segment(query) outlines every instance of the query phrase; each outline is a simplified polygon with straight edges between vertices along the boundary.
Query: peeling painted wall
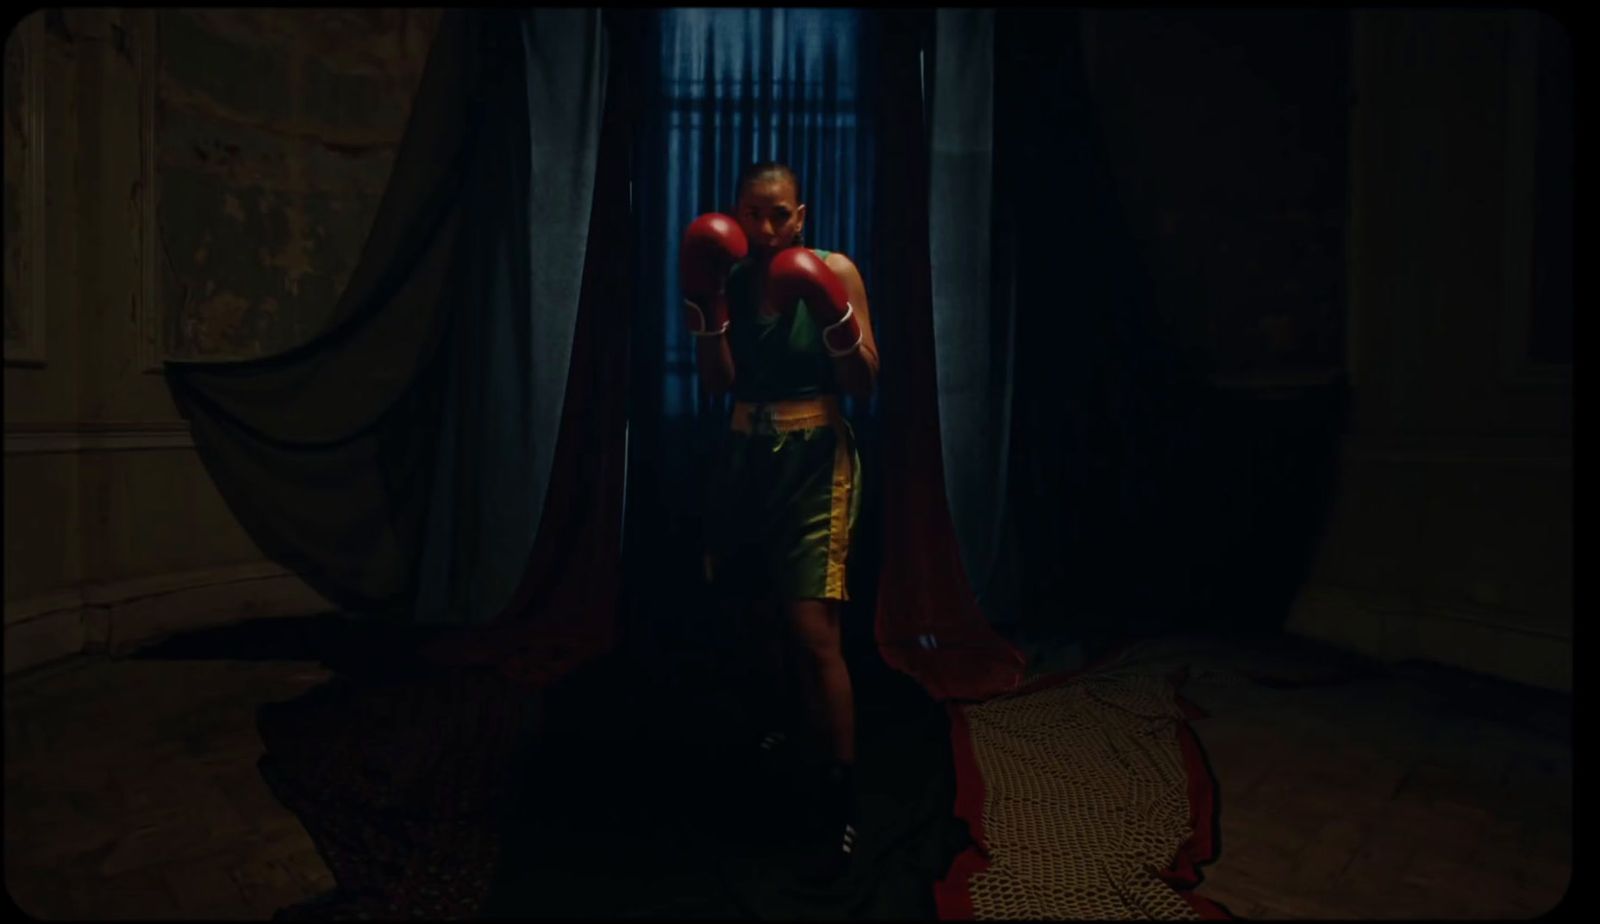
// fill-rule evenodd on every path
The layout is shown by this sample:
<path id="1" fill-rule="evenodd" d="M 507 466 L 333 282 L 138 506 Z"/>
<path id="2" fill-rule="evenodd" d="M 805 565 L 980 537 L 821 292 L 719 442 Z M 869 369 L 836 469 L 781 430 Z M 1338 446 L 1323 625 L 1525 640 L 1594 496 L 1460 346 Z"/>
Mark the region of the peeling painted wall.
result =
<path id="1" fill-rule="evenodd" d="M 437 10 L 331 10 L 162 10 L 158 17 L 159 77 L 156 104 L 156 151 L 161 280 L 161 353 L 170 358 L 236 358 L 278 353 L 316 335 L 354 267 L 384 188 L 437 21 Z"/>
<path id="2" fill-rule="evenodd" d="M 157 365 L 160 358 L 233 358 L 275 351 L 315 334 L 364 242 L 439 16 L 430 10 L 167 10 L 112 8 L 49 8 L 27 16 L 5 45 L 5 542 L 6 667 L 39 662 L 139 630 L 136 615 L 114 624 L 70 603 L 92 589 L 99 597 L 185 591 L 162 599 L 160 620 L 226 621 L 277 600 L 236 575 L 261 571 L 263 554 L 238 524 L 200 463 Z M 41 145 L 42 216 L 30 217 L 21 169 L 36 132 Z M 39 82 L 25 87 L 16 37 L 27 28 Z M 144 244 L 158 241 L 154 298 L 147 298 Z M 36 357 L 13 361 L 30 344 L 44 347 Z M 284 606 L 321 606 L 296 597 Z"/>

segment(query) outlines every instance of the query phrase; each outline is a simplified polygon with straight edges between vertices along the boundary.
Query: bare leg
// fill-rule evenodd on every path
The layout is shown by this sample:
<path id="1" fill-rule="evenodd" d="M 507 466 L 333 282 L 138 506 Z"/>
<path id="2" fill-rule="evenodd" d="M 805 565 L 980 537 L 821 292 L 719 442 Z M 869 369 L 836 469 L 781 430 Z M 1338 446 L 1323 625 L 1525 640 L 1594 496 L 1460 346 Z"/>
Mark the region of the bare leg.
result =
<path id="1" fill-rule="evenodd" d="M 792 692 L 793 660 L 780 618 L 780 606 L 770 599 L 763 599 L 750 604 L 745 615 L 751 630 L 753 667 L 758 673 L 757 686 L 765 701 L 770 703 L 778 713 L 773 719 L 780 727 L 787 719 Z"/>
<path id="2" fill-rule="evenodd" d="M 813 729 L 827 745 L 834 760 L 840 764 L 853 765 L 855 760 L 855 722 L 852 684 L 842 652 L 838 605 L 835 601 L 810 599 L 789 601 L 785 604 L 789 626 L 798 645 L 798 677 Z"/>
<path id="3" fill-rule="evenodd" d="M 786 606 L 790 627 L 798 643 L 801 684 L 812 719 L 812 728 L 826 741 L 833 761 L 824 777 L 816 832 L 826 838 L 816 844 L 821 849 L 802 867 L 802 879 L 817 882 L 833 881 L 846 872 L 855 844 L 856 797 L 852 781 L 855 758 L 855 724 L 853 687 L 842 652 L 838 603 L 814 599 L 789 602 Z"/>

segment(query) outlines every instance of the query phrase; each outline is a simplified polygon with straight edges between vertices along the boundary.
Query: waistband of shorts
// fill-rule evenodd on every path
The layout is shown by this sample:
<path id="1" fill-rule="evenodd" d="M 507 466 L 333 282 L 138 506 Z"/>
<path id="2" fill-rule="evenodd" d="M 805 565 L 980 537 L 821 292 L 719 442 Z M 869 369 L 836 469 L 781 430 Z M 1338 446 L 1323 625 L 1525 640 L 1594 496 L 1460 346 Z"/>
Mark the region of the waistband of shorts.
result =
<path id="1" fill-rule="evenodd" d="M 825 395 L 809 398 L 785 400 L 766 403 L 748 402 L 735 402 L 730 424 L 733 431 L 746 434 L 777 433 L 830 426 L 843 419 L 837 396 Z"/>

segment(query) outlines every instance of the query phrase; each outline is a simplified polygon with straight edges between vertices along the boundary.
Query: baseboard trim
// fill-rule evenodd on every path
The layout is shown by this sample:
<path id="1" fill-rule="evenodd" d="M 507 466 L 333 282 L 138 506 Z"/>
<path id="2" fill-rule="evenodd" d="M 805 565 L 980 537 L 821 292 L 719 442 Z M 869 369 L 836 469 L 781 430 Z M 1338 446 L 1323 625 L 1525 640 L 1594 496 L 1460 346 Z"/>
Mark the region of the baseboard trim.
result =
<path id="1" fill-rule="evenodd" d="M 84 605 L 85 599 L 82 587 L 77 587 L 65 590 L 60 590 L 14 601 L 7 600 L 4 605 L 4 624 L 7 629 L 14 625 L 35 620 L 63 612 L 80 610 Z"/>
<path id="2" fill-rule="evenodd" d="M 195 445 L 187 421 L 136 421 L 124 422 L 106 421 L 70 423 L 20 423 L 7 425 L 4 434 L 4 452 L 6 456 L 29 454 L 71 454 L 89 452 L 190 449 Z"/>
<path id="3" fill-rule="evenodd" d="M 293 574 L 267 561 L 97 584 L 5 603 L 5 672 L 9 674 L 75 654 L 98 652 L 118 656 L 173 633 L 251 619 L 308 615 L 338 609 Z"/>
<path id="4" fill-rule="evenodd" d="M 84 614 L 80 607 L 72 610 L 56 611 L 32 620 L 15 624 L 7 624 L 4 629 L 4 672 L 9 675 L 84 652 L 86 645 L 86 630 Z"/>
<path id="5" fill-rule="evenodd" d="M 1570 637 L 1552 631 L 1488 620 L 1483 614 L 1458 612 L 1448 607 L 1403 596 L 1351 588 L 1321 585 L 1307 588 L 1296 601 L 1286 628 L 1289 633 L 1392 663 L 1412 659 L 1435 662 L 1546 689 L 1571 693 L 1573 673 L 1573 644 Z"/>

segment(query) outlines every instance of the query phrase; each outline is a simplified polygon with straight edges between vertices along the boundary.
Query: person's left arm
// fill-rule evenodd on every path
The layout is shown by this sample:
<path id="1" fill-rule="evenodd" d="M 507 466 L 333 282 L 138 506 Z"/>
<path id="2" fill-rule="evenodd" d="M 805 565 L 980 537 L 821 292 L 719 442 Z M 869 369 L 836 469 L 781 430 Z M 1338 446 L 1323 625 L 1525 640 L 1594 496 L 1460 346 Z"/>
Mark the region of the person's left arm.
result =
<path id="1" fill-rule="evenodd" d="M 879 358 L 869 312 L 868 302 L 863 280 L 854 262 L 841 253 L 831 253 L 824 262 L 843 284 L 854 319 L 860 328 L 861 344 L 856 350 L 834 359 L 837 379 L 841 387 L 849 394 L 861 397 L 869 396 L 874 388 L 879 366 Z"/>

